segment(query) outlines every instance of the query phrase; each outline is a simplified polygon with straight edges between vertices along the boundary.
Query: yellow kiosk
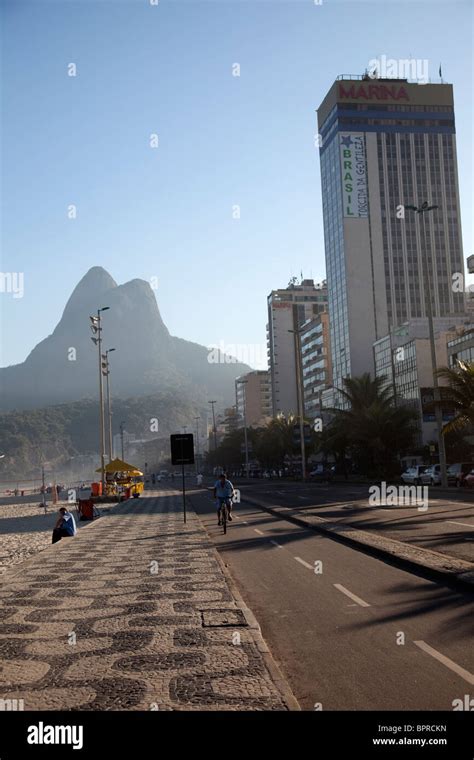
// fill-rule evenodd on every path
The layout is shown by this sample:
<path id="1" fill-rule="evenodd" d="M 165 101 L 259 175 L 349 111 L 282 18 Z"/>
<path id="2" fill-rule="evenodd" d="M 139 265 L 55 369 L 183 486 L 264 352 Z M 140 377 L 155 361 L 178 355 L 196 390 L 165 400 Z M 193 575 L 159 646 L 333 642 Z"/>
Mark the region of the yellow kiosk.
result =
<path id="1" fill-rule="evenodd" d="M 106 496 L 118 496 L 126 499 L 131 497 L 138 498 L 144 489 L 143 473 L 134 466 L 116 458 L 104 467 L 105 479 Z M 101 472 L 101 468 L 97 468 L 96 472 Z"/>

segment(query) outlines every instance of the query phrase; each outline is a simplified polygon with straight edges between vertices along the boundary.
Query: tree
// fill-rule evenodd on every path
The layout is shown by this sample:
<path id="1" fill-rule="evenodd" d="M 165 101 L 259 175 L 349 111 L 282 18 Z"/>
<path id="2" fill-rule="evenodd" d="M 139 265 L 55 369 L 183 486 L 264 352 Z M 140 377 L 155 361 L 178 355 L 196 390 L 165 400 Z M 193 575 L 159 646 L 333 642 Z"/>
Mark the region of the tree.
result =
<path id="1" fill-rule="evenodd" d="M 390 474 L 395 466 L 397 454 L 407 449 L 413 441 L 416 412 L 407 405 L 395 405 L 394 395 L 383 377 L 372 378 L 365 372 L 361 377 L 343 379 L 344 387 L 340 392 L 348 407 L 344 409 L 335 408 L 330 411 L 334 414 L 333 429 L 334 442 L 339 446 L 339 457 L 346 441 L 354 459 L 363 474 L 371 477 Z"/>
<path id="2" fill-rule="evenodd" d="M 451 368 L 446 367 L 440 368 L 437 372 L 438 376 L 448 382 L 448 384 L 443 395 L 449 403 L 453 406 L 455 414 L 454 418 L 443 426 L 443 434 L 456 433 L 469 430 L 474 427 L 474 364 L 462 361 L 458 361 L 456 366 Z"/>

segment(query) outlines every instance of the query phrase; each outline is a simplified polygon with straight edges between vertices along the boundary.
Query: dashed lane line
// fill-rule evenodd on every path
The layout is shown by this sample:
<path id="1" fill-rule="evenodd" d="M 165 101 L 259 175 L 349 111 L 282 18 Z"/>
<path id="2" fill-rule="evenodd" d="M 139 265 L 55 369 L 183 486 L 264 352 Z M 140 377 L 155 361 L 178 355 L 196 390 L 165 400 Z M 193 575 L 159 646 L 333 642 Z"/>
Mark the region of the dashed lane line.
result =
<path id="1" fill-rule="evenodd" d="M 371 605 L 363 600 L 359 597 L 340 584 L 333 584 L 336 588 L 358 604 L 363 607 L 370 607 Z"/>
<path id="2" fill-rule="evenodd" d="M 448 523 L 465 526 L 474 529 L 474 524 L 469 524 L 457 521 L 446 521 L 444 522 Z"/>
<path id="3" fill-rule="evenodd" d="M 280 549 L 283 549 L 284 547 L 280 545 L 277 541 L 273 540 L 270 540 L 270 543 L 274 545 Z"/>
<path id="4" fill-rule="evenodd" d="M 306 562 L 306 561 L 299 557 L 295 556 L 294 559 L 299 562 L 299 563 L 312 570 L 314 570 L 314 566 Z"/>
<path id="5" fill-rule="evenodd" d="M 474 675 L 444 655 L 433 648 L 422 640 L 414 641 L 415 645 L 454 672 L 466 681 L 471 685 L 474 685 Z"/>
<path id="6" fill-rule="evenodd" d="M 258 529 L 253 528 L 255 529 L 254 530 L 257 534 L 262 535 L 264 535 L 264 533 Z"/>

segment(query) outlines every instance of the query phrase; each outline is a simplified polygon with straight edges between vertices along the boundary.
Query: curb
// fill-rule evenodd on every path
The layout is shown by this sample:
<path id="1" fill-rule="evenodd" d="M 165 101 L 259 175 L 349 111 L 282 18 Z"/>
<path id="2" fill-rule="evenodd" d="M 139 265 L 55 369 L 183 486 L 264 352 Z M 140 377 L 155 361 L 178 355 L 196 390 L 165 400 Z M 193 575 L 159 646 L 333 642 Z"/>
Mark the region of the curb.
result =
<path id="1" fill-rule="evenodd" d="M 408 545 L 394 539 L 378 536 L 358 529 L 346 523 L 330 523 L 314 515 L 311 522 L 299 514 L 297 508 L 283 508 L 288 510 L 289 514 L 244 496 L 241 501 L 255 506 L 279 518 L 283 519 L 327 536 L 332 539 L 394 565 L 431 580 L 466 591 L 474 592 L 474 564 L 463 560 L 456 560 L 437 552 Z M 446 568 L 446 564 L 451 565 L 452 570 Z M 417 559 L 414 555 L 415 553 L 423 559 Z"/>
<path id="2" fill-rule="evenodd" d="M 270 674 L 272 681 L 281 695 L 288 708 L 289 711 L 300 711 L 301 709 L 288 683 L 274 659 L 268 646 L 262 634 L 260 625 L 257 620 L 254 614 L 245 602 L 231 574 L 229 569 L 219 554 L 218 550 L 213 545 L 212 550 L 215 556 L 228 585 L 231 593 L 243 613 L 249 628 L 255 635 L 255 644 Z M 202 528 L 210 540 L 209 534 L 191 502 L 190 507 Z"/>

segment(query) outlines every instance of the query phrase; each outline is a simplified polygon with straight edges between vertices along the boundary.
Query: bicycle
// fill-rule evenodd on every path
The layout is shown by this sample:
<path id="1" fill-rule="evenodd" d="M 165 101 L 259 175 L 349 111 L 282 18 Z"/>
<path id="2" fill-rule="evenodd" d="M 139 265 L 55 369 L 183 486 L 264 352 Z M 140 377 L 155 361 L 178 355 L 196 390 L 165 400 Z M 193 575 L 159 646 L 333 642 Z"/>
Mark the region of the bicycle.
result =
<path id="1" fill-rule="evenodd" d="M 220 521 L 223 527 L 223 533 L 226 534 L 227 528 L 228 515 L 228 511 L 229 507 L 227 499 L 220 499 L 219 517 L 219 521 Z"/>

